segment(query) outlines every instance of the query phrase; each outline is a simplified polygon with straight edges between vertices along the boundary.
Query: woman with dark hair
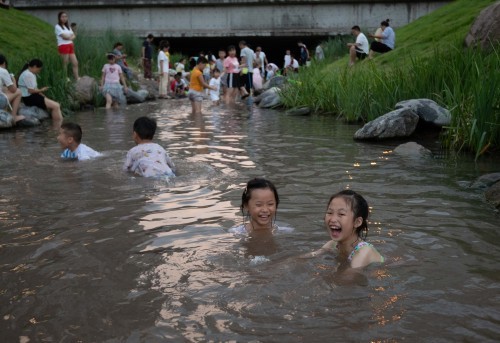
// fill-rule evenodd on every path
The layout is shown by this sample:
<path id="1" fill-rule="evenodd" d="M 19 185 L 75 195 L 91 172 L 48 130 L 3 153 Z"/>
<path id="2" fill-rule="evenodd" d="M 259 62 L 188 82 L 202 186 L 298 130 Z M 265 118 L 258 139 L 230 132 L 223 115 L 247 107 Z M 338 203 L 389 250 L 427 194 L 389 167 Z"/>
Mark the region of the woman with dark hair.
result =
<path id="1" fill-rule="evenodd" d="M 371 44 L 369 54 L 369 58 L 372 59 L 375 52 L 384 53 L 388 52 L 394 49 L 395 45 L 395 33 L 393 29 L 389 25 L 389 19 L 385 19 L 387 20 L 381 22 L 382 34 L 378 35 L 369 34 L 370 37 L 381 41 L 373 41 Z"/>
<path id="2" fill-rule="evenodd" d="M 57 40 L 59 54 L 60 54 L 63 60 L 64 67 L 66 72 L 69 61 L 72 65 L 72 69 L 75 80 L 79 79 L 78 61 L 75 54 L 73 41 L 76 39 L 76 35 L 71 28 L 68 23 L 68 16 L 66 12 L 59 12 L 58 17 L 58 24 L 55 25 L 55 32 Z"/>
<path id="3" fill-rule="evenodd" d="M 33 59 L 28 63 L 24 65 L 18 80 L 18 84 L 22 94 L 22 99 L 25 105 L 38 107 L 44 110 L 50 110 L 53 121 L 62 121 L 62 115 L 59 103 L 50 99 L 44 95 L 44 91 L 48 91 L 49 87 L 38 88 L 36 75 L 41 71 L 43 64 L 41 60 L 37 59 Z"/>

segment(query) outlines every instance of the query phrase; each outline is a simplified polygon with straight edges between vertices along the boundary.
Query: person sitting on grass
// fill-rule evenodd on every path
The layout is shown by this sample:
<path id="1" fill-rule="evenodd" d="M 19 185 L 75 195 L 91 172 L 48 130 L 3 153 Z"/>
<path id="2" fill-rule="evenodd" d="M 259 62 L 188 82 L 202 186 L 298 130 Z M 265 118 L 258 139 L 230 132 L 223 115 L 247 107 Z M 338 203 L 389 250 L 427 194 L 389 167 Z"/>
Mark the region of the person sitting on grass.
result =
<path id="1" fill-rule="evenodd" d="M 378 39 L 381 41 L 373 41 L 370 46 L 369 59 L 372 59 L 375 52 L 384 53 L 388 52 L 393 50 L 395 46 L 395 33 L 393 29 L 389 25 L 389 19 L 381 22 L 382 35 L 376 35 L 368 34 L 372 38 Z"/>
<path id="2" fill-rule="evenodd" d="M 57 139 L 61 146 L 64 150 L 61 155 L 61 158 L 67 160 L 80 160 L 78 161 L 87 160 L 101 156 L 101 154 L 81 142 L 82 136 L 82 131 L 81 126 L 75 123 L 69 122 L 61 125 Z"/>
<path id="3" fill-rule="evenodd" d="M 351 30 L 352 35 L 356 37 L 355 43 L 348 43 L 350 59 L 349 66 L 353 66 L 357 58 L 361 60 L 366 58 L 369 52 L 369 44 L 367 39 L 365 35 L 361 31 L 359 25 L 354 25 Z"/>

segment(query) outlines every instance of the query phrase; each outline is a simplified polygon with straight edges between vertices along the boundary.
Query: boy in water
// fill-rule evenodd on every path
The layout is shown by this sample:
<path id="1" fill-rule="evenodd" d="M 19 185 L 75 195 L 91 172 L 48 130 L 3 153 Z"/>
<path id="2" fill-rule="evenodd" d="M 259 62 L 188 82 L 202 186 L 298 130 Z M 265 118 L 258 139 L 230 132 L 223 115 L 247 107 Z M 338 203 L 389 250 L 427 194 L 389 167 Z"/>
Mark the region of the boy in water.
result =
<path id="1" fill-rule="evenodd" d="M 144 116 L 139 118 L 134 122 L 133 129 L 133 138 L 137 146 L 128 151 L 125 163 L 122 169 L 146 177 L 158 177 L 165 176 L 170 177 L 175 176 L 174 172 L 175 166 L 168 154 L 159 144 L 151 143 L 156 130 L 156 120 Z"/>
<path id="2" fill-rule="evenodd" d="M 61 158 L 66 159 L 87 160 L 97 157 L 101 156 L 101 154 L 81 142 L 82 136 L 82 130 L 80 126 L 75 123 L 69 122 L 61 125 L 57 139 L 61 146 L 64 150 L 61 155 Z"/>

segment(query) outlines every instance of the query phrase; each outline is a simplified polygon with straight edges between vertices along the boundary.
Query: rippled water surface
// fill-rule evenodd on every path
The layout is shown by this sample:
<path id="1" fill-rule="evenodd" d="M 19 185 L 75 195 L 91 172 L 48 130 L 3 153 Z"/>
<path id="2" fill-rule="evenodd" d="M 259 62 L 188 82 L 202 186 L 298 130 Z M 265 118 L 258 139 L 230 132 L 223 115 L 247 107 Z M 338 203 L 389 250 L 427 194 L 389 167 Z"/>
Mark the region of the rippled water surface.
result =
<path id="1" fill-rule="evenodd" d="M 358 126 L 341 124 L 331 117 L 290 117 L 278 111 L 245 108 L 204 108 L 204 115 L 192 116 L 188 101 L 171 100 L 128 107 L 124 110 L 77 113 L 72 119 L 84 128 L 84 143 L 104 153 L 104 157 L 90 162 L 60 162 L 56 131 L 48 125 L 30 130 L 0 132 L 1 167 L 0 234 L 0 333 L 2 342 L 224 342 L 317 342 L 350 341 L 417 342 L 496 342 L 500 337 L 498 214 L 484 201 L 482 191 L 468 187 L 478 175 L 500 170 L 500 160 L 476 163 L 469 158 L 449 157 L 421 160 L 398 157 L 391 152 L 397 143 L 362 143 L 351 140 Z M 321 223 L 329 195 L 347 186 L 366 196 L 371 208 L 368 239 L 388 258 L 385 265 L 371 267 L 352 280 L 345 280 L 335 272 L 337 263 L 333 255 L 304 261 L 296 256 L 320 247 L 329 239 Z M 238 209 L 245 182 L 256 176 L 268 177 L 277 185 L 281 200 L 277 223 L 295 230 L 273 236 L 242 239 L 227 232 L 230 227 L 243 223 Z M 146 113 L 156 118 L 159 125 L 155 140 L 167 149 L 179 168 L 179 176 L 171 182 L 135 177 L 120 171 L 126 153 L 133 145 L 131 135 L 133 120 Z"/>

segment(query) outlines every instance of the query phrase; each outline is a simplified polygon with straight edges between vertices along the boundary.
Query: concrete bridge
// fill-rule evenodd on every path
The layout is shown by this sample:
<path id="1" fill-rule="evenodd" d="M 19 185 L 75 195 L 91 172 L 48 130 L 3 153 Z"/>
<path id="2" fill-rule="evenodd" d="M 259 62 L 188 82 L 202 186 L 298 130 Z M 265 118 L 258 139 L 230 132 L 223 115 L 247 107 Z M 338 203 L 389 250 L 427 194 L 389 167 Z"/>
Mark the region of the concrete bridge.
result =
<path id="1" fill-rule="evenodd" d="M 62 10 L 68 11 L 71 22 L 77 22 L 79 27 L 92 31 L 100 31 L 111 29 L 118 31 L 128 31 L 140 37 L 152 33 L 157 37 L 190 37 L 301 37 L 316 37 L 350 33 L 350 28 L 357 24 L 365 31 L 377 28 L 381 21 L 390 18 L 392 26 L 398 28 L 430 12 L 451 1 L 429 0 L 308 0 L 163 0 L 101 0 L 97 1 L 87 0 L 16 0 L 11 2 L 17 8 L 30 13 L 52 24 L 57 23 L 57 13 Z"/>

